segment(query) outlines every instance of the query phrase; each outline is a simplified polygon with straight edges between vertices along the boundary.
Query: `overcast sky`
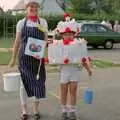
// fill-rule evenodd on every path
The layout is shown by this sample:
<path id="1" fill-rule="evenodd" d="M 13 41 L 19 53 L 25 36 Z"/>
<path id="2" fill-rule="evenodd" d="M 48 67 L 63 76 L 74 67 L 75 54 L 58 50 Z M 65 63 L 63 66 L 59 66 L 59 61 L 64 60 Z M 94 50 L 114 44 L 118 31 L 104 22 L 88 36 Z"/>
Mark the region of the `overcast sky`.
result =
<path id="1" fill-rule="evenodd" d="M 0 0 L 0 6 L 2 6 L 3 7 L 4 5 L 4 10 L 8 9 L 12 9 L 17 3 L 19 0 Z"/>

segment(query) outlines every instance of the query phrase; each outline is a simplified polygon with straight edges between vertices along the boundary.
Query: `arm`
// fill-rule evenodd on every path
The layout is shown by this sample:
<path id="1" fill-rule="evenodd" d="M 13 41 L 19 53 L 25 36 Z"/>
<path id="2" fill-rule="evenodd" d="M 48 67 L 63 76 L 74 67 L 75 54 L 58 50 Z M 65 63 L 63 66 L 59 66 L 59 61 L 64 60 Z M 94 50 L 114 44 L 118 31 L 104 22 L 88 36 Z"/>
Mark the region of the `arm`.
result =
<path id="1" fill-rule="evenodd" d="M 48 41 L 48 36 L 47 32 L 43 33 L 45 34 L 45 41 Z"/>
<path id="2" fill-rule="evenodd" d="M 9 67 L 13 67 L 15 64 L 17 56 L 19 50 L 20 44 L 21 35 L 18 31 L 16 34 L 16 38 L 14 43 L 13 48 L 11 60 L 9 65 L 11 66 Z"/>
<path id="3" fill-rule="evenodd" d="M 47 48 L 49 43 L 48 40 L 48 36 L 47 32 L 44 33 L 45 35 L 46 47 Z"/>
<path id="4" fill-rule="evenodd" d="M 86 63 L 82 63 L 83 66 L 87 71 L 90 77 L 91 75 L 92 77 L 92 72 L 91 67 L 89 62 L 84 62 Z"/>
<path id="5" fill-rule="evenodd" d="M 43 24 L 45 28 L 45 34 L 44 32 L 45 36 L 45 40 L 47 43 L 48 45 L 48 24 L 46 20 L 44 18 L 44 24 Z"/>

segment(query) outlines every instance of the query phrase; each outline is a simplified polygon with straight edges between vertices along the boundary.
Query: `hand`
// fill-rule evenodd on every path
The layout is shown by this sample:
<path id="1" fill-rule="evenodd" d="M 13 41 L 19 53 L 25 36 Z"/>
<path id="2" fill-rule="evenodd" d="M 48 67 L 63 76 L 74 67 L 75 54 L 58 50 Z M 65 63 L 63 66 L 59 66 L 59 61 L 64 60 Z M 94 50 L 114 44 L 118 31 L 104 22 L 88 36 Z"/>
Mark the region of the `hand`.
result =
<path id="1" fill-rule="evenodd" d="M 53 39 L 49 39 L 47 42 L 47 44 L 52 44 L 53 43 Z"/>
<path id="2" fill-rule="evenodd" d="M 16 62 L 16 60 L 12 58 L 9 64 L 9 67 L 14 67 Z"/>
<path id="3" fill-rule="evenodd" d="M 92 76 L 92 70 L 91 69 L 89 70 L 88 71 L 89 76 Z"/>
<path id="4" fill-rule="evenodd" d="M 48 45 L 53 43 L 53 40 L 48 40 L 46 46 L 47 48 L 48 46 Z"/>

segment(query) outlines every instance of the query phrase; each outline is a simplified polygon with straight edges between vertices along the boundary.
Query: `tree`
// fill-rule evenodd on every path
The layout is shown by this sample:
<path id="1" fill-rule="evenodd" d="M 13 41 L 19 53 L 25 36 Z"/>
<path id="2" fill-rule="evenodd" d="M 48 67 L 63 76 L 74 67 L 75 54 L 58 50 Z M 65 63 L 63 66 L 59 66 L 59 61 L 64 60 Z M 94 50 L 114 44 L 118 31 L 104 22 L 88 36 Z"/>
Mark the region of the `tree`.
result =
<path id="1" fill-rule="evenodd" d="M 76 12 L 83 13 L 92 13 L 96 12 L 100 13 L 102 11 L 108 14 L 111 13 L 120 13 L 120 9 L 119 11 L 120 5 L 120 0 L 71 0 L 72 6 L 73 6 L 73 10 Z"/>
<path id="2" fill-rule="evenodd" d="M 72 6 L 74 11 L 77 12 L 84 13 L 88 13 L 92 12 L 90 5 L 89 7 L 90 1 L 91 0 L 71 0 Z"/>

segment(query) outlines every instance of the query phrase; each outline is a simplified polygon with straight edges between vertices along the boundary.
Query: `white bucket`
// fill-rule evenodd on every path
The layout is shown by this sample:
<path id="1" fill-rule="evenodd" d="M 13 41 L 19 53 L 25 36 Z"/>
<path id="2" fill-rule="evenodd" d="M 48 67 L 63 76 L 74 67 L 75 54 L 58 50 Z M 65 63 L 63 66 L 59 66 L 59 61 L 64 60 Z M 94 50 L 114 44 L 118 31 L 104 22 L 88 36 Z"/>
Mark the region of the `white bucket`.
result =
<path id="1" fill-rule="evenodd" d="M 20 88 L 20 73 L 12 72 L 14 73 L 11 73 L 3 74 L 4 86 L 4 91 L 9 92 L 18 91 Z"/>

